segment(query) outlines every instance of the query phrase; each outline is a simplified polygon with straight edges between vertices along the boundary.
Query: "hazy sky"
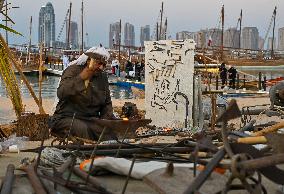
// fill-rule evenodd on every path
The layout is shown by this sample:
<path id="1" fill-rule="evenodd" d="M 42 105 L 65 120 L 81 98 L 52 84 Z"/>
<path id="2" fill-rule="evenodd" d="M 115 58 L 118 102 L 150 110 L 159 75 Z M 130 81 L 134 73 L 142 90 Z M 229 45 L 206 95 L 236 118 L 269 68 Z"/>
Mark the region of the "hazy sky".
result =
<path id="1" fill-rule="evenodd" d="M 268 27 L 274 7 L 278 7 L 277 12 L 276 29 L 284 26 L 284 0 L 164 0 L 164 4 L 165 14 L 168 18 L 168 30 L 170 35 L 174 38 L 176 32 L 184 30 L 191 31 L 196 31 L 207 28 L 217 27 L 219 19 L 221 7 L 224 3 L 225 9 L 225 28 L 232 27 L 236 27 L 241 8 L 243 11 L 243 26 L 254 26 L 258 28 L 261 36 L 264 36 L 265 32 Z M 89 34 L 89 42 L 90 46 L 101 43 L 108 46 L 108 40 L 109 24 L 118 21 L 122 18 L 122 23 L 129 22 L 135 25 L 136 44 L 138 44 L 140 33 L 140 26 L 149 24 L 151 27 L 151 34 L 157 20 L 162 0 L 84 0 L 85 8 L 85 29 Z M 56 25 L 56 38 L 58 34 L 71 0 L 7 0 L 14 6 L 19 6 L 19 9 L 11 9 L 9 15 L 17 23 L 11 27 L 24 34 L 23 38 L 12 35 L 9 36 L 9 43 L 24 43 L 28 42 L 29 24 L 29 18 L 33 15 L 33 31 L 32 42 L 36 43 L 38 39 L 38 17 L 40 8 L 48 2 L 52 3 L 55 9 Z M 72 0 L 73 5 L 72 10 L 72 20 L 80 22 L 80 18 L 81 0 Z M 60 37 L 63 41 L 64 36 Z"/>

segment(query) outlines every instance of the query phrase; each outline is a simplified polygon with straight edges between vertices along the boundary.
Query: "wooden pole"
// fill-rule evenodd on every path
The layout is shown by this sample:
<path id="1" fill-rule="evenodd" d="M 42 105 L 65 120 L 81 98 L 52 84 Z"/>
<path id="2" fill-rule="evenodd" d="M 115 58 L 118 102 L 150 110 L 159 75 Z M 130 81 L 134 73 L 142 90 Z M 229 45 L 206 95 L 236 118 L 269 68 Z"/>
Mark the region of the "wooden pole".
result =
<path id="1" fill-rule="evenodd" d="M 43 61 L 42 57 L 43 51 L 43 43 L 40 43 L 40 57 L 39 72 L 39 112 L 40 114 L 44 114 L 44 112 L 42 104 L 42 94 L 41 96 L 42 92 L 41 94 L 42 86 L 42 73 Z"/>
<path id="2" fill-rule="evenodd" d="M 156 26 L 156 39 L 158 42 L 159 38 L 159 26 L 157 21 Z"/>
<path id="3" fill-rule="evenodd" d="M 262 74 L 263 73 L 259 72 L 259 76 L 258 85 L 258 89 L 261 90 L 263 88 L 261 86 Z"/>
<path id="4" fill-rule="evenodd" d="M 27 79 L 23 73 L 21 68 L 21 64 L 16 60 L 15 59 L 14 55 L 13 55 L 4 39 L 0 33 L 0 41 L 5 49 L 9 58 L 19 73 L 24 82 L 28 89 L 31 95 L 35 101 L 38 106 L 40 110 L 43 110 L 43 114 L 44 114 L 44 110 L 38 99 L 33 90 L 30 84 Z"/>
<path id="5" fill-rule="evenodd" d="M 271 58 L 274 59 L 274 43 L 275 29 L 275 24 L 277 9 L 276 5 L 273 13 L 274 17 L 273 30 L 272 43 L 271 47 L 272 45 L 271 52 Z"/>
<path id="6" fill-rule="evenodd" d="M 162 30 L 163 22 L 162 24 L 163 20 L 163 5 L 164 5 L 162 1 L 161 14 L 160 18 L 161 16 L 160 23 L 159 37 L 159 41 L 161 39 L 162 35 Z"/>
<path id="7" fill-rule="evenodd" d="M 221 13 L 222 17 L 222 26 L 221 41 L 221 59 L 222 61 L 224 56 L 223 55 L 223 48 L 224 44 L 223 46 L 224 42 L 223 44 L 224 40 L 224 6 L 223 4 Z"/>
<path id="8" fill-rule="evenodd" d="M 28 61 L 30 61 L 31 51 L 31 45 L 32 31 L 32 15 L 30 18 L 30 26 L 29 41 L 28 56 Z"/>
<path id="9" fill-rule="evenodd" d="M 82 0 L 82 4 L 81 11 L 82 12 L 81 15 L 81 32 L 82 30 L 81 37 L 81 46 L 82 44 L 81 49 L 81 53 L 85 52 L 84 51 L 84 25 L 83 20 L 84 22 L 83 18 L 84 20 L 84 5 L 83 0 Z"/>
<path id="10" fill-rule="evenodd" d="M 69 50 L 70 48 L 70 40 L 71 26 L 71 18 L 72 6 L 72 2 L 70 2 L 69 15 L 68 25 L 67 38 L 67 48 L 65 49 Z"/>
<path id="11" fill-rule="evenodd" d="M 119 21 L 119 33 L 118 48 L 118 60 L 119 64 L 122 64 L 121 63 L 120 58 L 121 58 L 120 54 L 121 55 L 120 51 L 121 43 L 121 18 Z M 117 70 L 118 72 L 118 77 L 120 77 L 120 67 L 121 66 L 119 65 Z"/>
<path id="12" fill-rule="evenodd" d="M 240 27 L 239 40 L 239 48 L 241 48 L 241 39 L 242 25 L 242 10 L 241 8 L 240 19 Z"/>
<path id="13" fill-rule="evenodd" d="M 215 93 L 212 93 L 211 96 L 211 106 L 212 104 L 211 111 L 212 109 L 211 116 L 211 130 L 213 131 L 215 130 L 216 118 L 217 112 L 216 107 L 216 103 L 217 97 Z"/>

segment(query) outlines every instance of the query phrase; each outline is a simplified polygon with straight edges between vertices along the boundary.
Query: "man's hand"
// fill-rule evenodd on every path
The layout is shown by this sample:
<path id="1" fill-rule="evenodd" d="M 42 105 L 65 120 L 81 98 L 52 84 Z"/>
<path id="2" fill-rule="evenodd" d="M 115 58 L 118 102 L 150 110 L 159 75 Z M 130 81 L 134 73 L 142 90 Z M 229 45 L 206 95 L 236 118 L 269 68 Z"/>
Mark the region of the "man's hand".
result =
<path id="1" fill-rule="evenodd" d="M 89 80 L 96 72 L 100 71 L 100 65 L 97 63 L 96 62 L 94 59 L 91 59 L 90 64 L 87 65 L 80 74 L 80 77 L 84 80 Z"/>

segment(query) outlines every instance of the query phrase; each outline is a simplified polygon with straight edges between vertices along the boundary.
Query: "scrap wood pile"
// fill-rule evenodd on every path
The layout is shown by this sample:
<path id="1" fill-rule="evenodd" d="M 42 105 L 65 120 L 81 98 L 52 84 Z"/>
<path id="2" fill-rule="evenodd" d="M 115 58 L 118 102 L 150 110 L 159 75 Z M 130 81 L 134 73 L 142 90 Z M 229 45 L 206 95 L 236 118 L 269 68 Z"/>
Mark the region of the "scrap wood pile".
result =
<path id="1" fill-rule="evenodd" d="M 140 179 L 157 193 L 227 193 L 232 190 L 239 190 L 239 194 L 245 191 L 252 193 L 267 193 L 262 181 L 263 176 L 275 183 L 280 185 L 284 184 L 284 172 L 275 165 L 284 164 L 283 141 L 283 134 L 276 132 L 284 126 L 284 122 L 277 123 L 258 131 L 248 133 L 244 132 L 249 129 L 247 125 L 240 130 L 229 131 L 227 123 L 231 120 L 241 117 L 242 113 L 237 106 L 236 101 L 232 99 L 224 113 L 215 121 L 221 125 L 221 129 L 217 129 L 213 132 L 193 132 L 189 137 L 181 139 L 174 143 L 160 143 L 148 144 L 130 141 L 126 135 L 112 144 L 106 144 L 101 141 L 104 134 L 103 130 L 98 141 L 90 145 L 73 144 L 59 145 L 51 147 L 41 147 L 28 151 L 39 152 L 38 160 L 27 164 L 20 169 L 26 172 L 33 188 L 36 193 L 54 193 L 60 187 L 78 193 L 88 192 L 93 193 L 118 193 L 115 189 L 108 186 L 106 182 L 102 182 L 97 174 L 104 170 L 111 171 L 121 175 L 125 175 L 125 181 L 119 193 L 126 193 L 130 178 Z M 124 130 L 126 134 L 128 130 L 133 132 L 138 128 L 147 126 L 152 121 L 145 119 L 131 120 L 101 120 L 99 124 L 114 129 L 118 127 Z M 3 179 L 2 190 L 12 190 L 14 166 L 8 165 L 6 177 Z M 239 179 L 241 184 L 236 184 L 235 179 Z M 253 145 L 262 143 L 262 147 Z M 75 175 L 82 179 L 74 179 Z"/>

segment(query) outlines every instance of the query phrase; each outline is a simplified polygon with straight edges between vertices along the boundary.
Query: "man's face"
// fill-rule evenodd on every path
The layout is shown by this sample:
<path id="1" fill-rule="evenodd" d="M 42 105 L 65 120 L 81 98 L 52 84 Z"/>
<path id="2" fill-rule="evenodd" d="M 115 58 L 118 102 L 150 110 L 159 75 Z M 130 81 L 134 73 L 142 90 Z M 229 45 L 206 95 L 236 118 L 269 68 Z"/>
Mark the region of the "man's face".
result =
<path id="1" fill-rule="evenodd" d="M 93 70 L 94 71 L 98 71 L 96 72 L 103 71 L 105 69 L 105 65 L 102 61 L 95 59 L 91 58 L 91 59 L 89 63 L 89 68 Z"/>

